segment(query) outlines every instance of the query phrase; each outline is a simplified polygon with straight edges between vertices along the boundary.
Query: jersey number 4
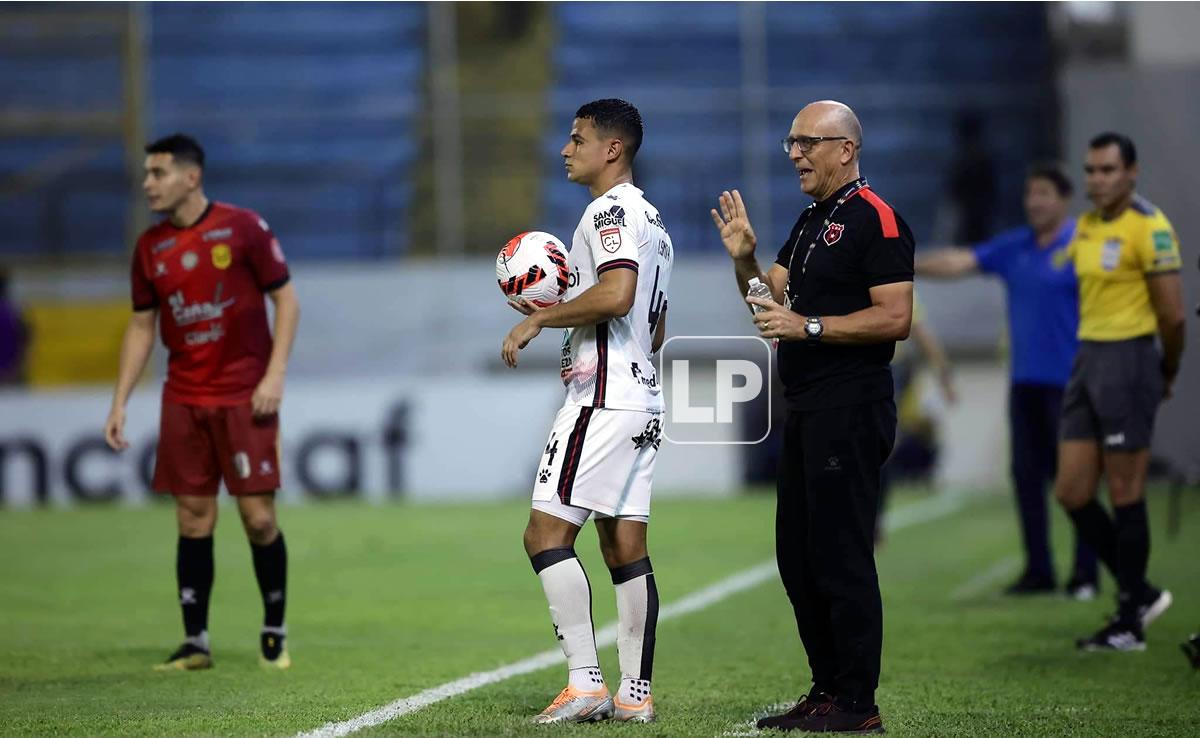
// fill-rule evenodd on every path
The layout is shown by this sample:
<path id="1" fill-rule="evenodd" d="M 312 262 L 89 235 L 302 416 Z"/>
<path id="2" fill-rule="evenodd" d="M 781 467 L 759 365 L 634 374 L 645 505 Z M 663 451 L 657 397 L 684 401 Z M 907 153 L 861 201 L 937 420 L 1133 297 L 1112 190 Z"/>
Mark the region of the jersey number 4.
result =
<path id="1" fill-rule="evenodd" d="M 665 296 L 663 292 L 658 289 L 658 285 L 660 273 L 660 267 L 656 266 L 655 271 L 655 276 L 651 292 L 651 298 L 648 315 L 649 328 L 652 337 L 660 318 Z"/>

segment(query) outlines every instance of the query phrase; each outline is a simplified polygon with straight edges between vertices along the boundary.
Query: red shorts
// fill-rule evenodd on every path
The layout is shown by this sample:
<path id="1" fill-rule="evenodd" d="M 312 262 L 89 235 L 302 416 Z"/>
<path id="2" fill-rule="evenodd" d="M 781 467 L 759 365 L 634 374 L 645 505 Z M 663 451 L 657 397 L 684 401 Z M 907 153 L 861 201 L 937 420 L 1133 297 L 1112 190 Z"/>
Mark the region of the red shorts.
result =
<path id="1" fill-rule="evenodd" d="M 278 438 L 279 418 L 277 414 L 269 417 L 254 418 L 250 403 L 226 407 L 203 407 L 176 403 L 164 400 L 162 404 L 159 439 L 152 487 L 157 491 L 177 495 L 216 496 L 222 478 L 232 495 L 260 494 L 280 488 Z"/>

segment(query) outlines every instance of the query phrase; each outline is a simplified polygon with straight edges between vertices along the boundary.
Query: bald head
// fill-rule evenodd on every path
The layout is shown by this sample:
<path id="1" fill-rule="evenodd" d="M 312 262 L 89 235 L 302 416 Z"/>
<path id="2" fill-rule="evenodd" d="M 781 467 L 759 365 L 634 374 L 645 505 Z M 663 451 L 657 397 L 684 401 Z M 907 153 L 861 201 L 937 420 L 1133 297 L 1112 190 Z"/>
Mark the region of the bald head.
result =
<path id="1" fill-rule="evenodd" d="M 795 117 L 784 146 L 801 178 L 802 189 L 808 194 L 818 199 L 825 199 L 845 184 L 859 178 L 859 153 L 862 142 L 862 129 L 857 117 L 850 107 L 838 101 L 824 100 L 808 104 Z"/>
<path id="2" fill-rule="evenodd" d="M 794 126 L 813 132 L 809 135 L 828 136 L 844 136 L 854 142 L 857 150 L 862 144 L 862 128 L 857 116 L 850 107 L 841 102 L 830 100 L 824 100 L 811 103 L 803 108 L 796 117 Z"/>

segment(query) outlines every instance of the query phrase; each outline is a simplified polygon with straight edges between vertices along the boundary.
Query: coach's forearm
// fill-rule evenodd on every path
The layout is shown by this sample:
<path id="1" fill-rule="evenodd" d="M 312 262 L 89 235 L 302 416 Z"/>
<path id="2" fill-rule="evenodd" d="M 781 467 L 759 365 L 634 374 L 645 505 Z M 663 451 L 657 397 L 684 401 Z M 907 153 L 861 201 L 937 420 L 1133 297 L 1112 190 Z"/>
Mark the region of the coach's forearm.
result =
<path id="1" fill-rule="evenodd" d="M 287 366 L 297 330 L 300 310 L 298 300 L 290 284 L 272 295 L 275 311 L 273 334 L 273 346 L 266 373 L 282 377 L 286 372 Z"/>
<path id="2" fill-rule="evenodd" d="M 627 315 L 632 307 L 633 299 L 616 285 L 601 281 L 586 290 L 573 300 L 560 303 L 533 313 L 531 317 L 541 328 L 566 328 L 599 324 L 609 320 Z"/>
<path id="3" fill-rule="evenodd" d="M 129 396 L 144 370 L 152 351 L 155 339 L 155 311 L 146 311 L 142 313 L 136 313 L 131 317 L 123 337 L 120 353 L 118 371 L 118 378 L 113 397 L 112 406 L 123 408 L 126 404 Z"/>
<path id="4" fill-rule="evenodd" d="M 764 274 L 760 269 L 756 257 L 752 255 L 734 260 L 735 277 L 737 281 L 740 297 L 744 298 L 747 293 L 749 280 L 756 278 L 765 284 L 769 283 Z M 781 295 L 773 295 L 776 302 L 781 302 Z M 753 312 L 752 306 L 746 306 Z"/>
<path id="5" fill-rule="evenodd" d="M 821 339 L 822 343 L 841 344 L 869 344 L 903 340 L 908 337 L 911 327 L 911 311 L 890 310 L 882 306 L 876 305 L 848 315 L 823 317 L 824 331 Z"/>

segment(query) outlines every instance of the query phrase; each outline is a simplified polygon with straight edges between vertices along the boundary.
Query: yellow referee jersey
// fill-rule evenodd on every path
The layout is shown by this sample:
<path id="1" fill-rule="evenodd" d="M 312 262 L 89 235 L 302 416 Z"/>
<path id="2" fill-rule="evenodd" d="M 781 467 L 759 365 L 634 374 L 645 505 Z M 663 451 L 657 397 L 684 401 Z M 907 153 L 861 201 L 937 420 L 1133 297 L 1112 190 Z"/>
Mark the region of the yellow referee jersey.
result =
<path id="1" fill-rule="evenodd" d="M 1178 240 L 1171 224 L 1159 209 L 1140 197 L 1135 197 L 1133 204 L 1115 219 L 1106 222 L 1096 210 L 1081 216 L 1066 255 L 1073 260 L 1079 285 L 1080 303 L 1079 339 L 1093 341 L 1118 341 L 1157 333 L 1157 321 L 1146 282 L 1147 275 L 1179 271 L 1181 263 Z"/>

